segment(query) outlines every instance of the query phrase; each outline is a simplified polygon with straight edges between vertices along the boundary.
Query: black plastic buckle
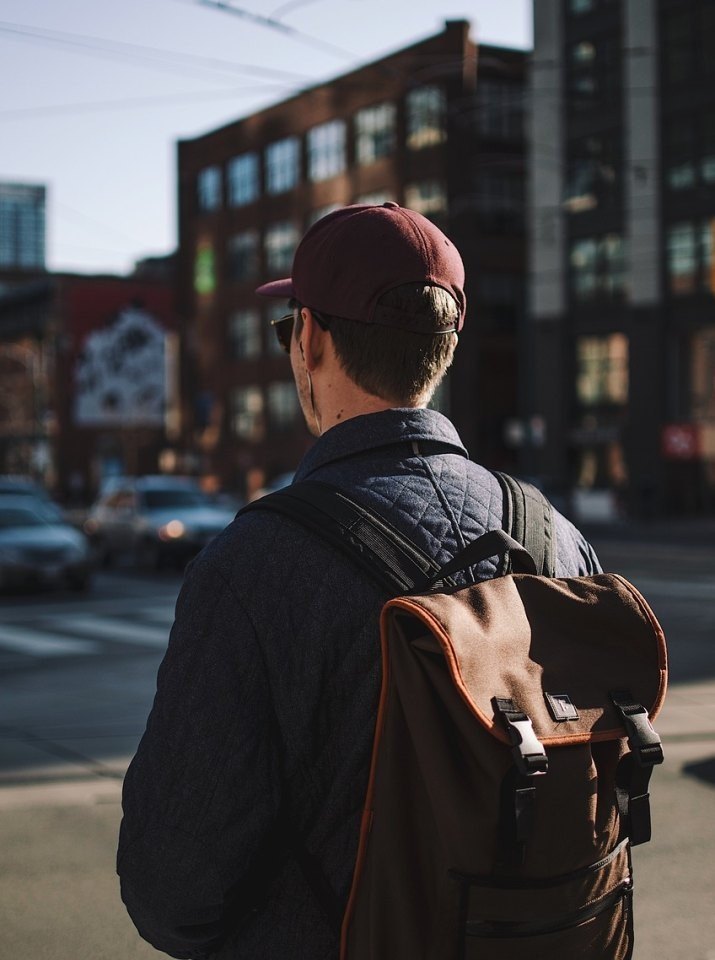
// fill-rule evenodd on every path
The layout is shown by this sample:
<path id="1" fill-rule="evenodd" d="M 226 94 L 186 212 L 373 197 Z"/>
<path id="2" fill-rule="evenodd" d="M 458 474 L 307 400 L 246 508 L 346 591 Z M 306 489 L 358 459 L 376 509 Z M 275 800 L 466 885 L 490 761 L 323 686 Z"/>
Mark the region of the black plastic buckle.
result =
<path id="1" fill-rule="evenodd" d="M 493 697 L 492 702 L 495 713 L 501 717 L 513 748 L 512 752 L 518 772 L 525 776 L 532 776 L 544 774 L 548 771 L 548 759 L 544 747 L 535 734 L 532 723 L 527 714 L 517 708 L 512 699 Z"/>
<path id="2" fill-rule="evenodd" d="M 662 763 L 664 758 L 661 739 L 652 726 L 646 708 L 635 702 L 628 691 L 611 691 L 610 696 L 612 701 L 622 718 L 627 732 L 629 746 L 640 766 L 652 766 Z"/>

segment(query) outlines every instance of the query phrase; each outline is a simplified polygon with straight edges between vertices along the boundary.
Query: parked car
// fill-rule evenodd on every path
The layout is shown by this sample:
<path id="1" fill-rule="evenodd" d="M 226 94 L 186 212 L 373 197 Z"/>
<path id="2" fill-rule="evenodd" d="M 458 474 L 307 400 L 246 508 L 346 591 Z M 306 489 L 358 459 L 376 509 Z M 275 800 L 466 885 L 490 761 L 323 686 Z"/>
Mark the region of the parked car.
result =
<path id="1" fill-rule="evenodd" d="M 109 566 L 122 557 L 129 557 L 140 566 L 158 568 L 166 562 L 183 563 L 200 550 L 234 519 L 235 509 L 217 505 L 212 497 L 201 490 L 196 481 L 191 478 L 159 476 L 146 476 L 137 478 L 114 479 L 89 512 L 84 527 L 99 563 Z"/>
<path id="2" fill-rule="evenodd" d="M 51 503 L 50 497 L 45 489 L 31 478 L 19 475 L 0 475 L 0 496 L 8 495 L 13 496 L 21 495 L 24 496 L 31 496 L 43 501 Z"/>
<path id="3" fill-rule="evenodd" d="M 92 567 L 89 545 L 85 536 L 65 521 L 59 509 L 49 502 L 44 502 L 32 496 L 3 494 L 0 498 L 0 590 L 29 585 L 66 585 L 75 590 L 84 590 L 89 586 Z"/>

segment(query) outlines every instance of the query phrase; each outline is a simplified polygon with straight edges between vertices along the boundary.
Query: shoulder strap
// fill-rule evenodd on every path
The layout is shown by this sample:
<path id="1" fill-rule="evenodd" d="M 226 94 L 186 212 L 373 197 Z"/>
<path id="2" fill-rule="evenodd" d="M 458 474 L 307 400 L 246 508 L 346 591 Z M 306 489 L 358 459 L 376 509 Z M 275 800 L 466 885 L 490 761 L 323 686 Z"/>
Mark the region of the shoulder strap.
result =
<path id="1" fill-rule="evenodd" d="M 247 504 L 239 513 L 255 510 L 272 510 L 287 516 L 311 530 L 350 556 L 374 579 L 394 595 L 417 591 L 433 579 L 440 569 L 438 564 L 385 519 L 328 484 L 304 480 Z"/>
<path id="2" fill-rule="evenodd" d="M 548 577 L 555 577 L 556 547 L 556 539 L 553 509 L 550 503 L 536 487 L 500 472 L 494 472 L 503 492 L 504 508 L 503 529 L 523 546 L 534 560 L 537 572 Z"/>

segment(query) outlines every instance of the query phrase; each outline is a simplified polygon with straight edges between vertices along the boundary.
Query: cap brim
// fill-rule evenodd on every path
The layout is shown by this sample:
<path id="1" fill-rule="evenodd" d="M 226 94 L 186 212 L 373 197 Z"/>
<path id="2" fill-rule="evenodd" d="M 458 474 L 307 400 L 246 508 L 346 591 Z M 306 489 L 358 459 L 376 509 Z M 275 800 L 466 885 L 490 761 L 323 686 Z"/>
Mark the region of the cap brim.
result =
<path id="1" fill-rule="evenodd" d="M 294 296 L 294 290 L 292 278 L 283 279 L 269 282 L 258 287 L 255 292 L 260 295 L 270 297 L 289 299 Z"/>

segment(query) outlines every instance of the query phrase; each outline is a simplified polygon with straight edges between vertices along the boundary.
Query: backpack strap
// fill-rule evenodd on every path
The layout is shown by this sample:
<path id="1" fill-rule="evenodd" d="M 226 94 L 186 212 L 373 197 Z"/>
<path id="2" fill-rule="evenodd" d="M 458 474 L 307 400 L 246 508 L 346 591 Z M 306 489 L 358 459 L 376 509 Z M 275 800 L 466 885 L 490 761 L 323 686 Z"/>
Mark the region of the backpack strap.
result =
<path id="1" fill-rule="evenodd" d="M 537 573 L 550 577 L 555 577 L 556 561 L 556 536 L 553 509 L 550 503 L 535 486 L 500 472 L 494 472 L 503 492 L 503 529 L 524 547 L 534 560 Z M 501 572 L 507 572 L 507 568 Z"/>
<path id="2" fill-rule="evenodd" d="M 304 480 L 247 504 L 238 514 L 256 510 L 272 510 L 295 520 L 352 557 L 369 575 L 389 591 L 391 596 L 418 591 L 440 572 L 440 565 L 385 519 L 352 499 L 340 490 L 324 483 Z M 454 582 L 447 577 L 444 582 L 453 586 Z"/>

